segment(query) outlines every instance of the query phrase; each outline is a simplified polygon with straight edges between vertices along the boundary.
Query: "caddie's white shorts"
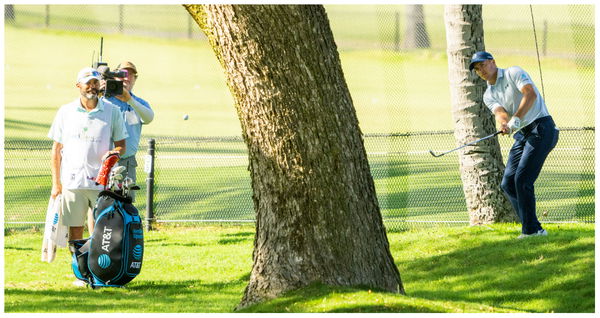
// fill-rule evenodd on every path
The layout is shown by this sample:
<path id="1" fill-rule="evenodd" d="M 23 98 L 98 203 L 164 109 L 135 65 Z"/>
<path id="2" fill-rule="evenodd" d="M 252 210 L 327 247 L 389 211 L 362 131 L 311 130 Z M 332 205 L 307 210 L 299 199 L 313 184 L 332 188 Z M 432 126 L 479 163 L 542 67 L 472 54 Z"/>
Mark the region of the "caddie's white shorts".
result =
<path id="1" fill-rule="evenodd" d="M 100 190 L 90 189 L 73 189 L 71 190 L 63 189 L 62 193 L 63 197 L 62 206 L 62 213 L 61 218 L 63 225 L 71 227 L 79 227 L 84 226 L 85 220 L 88 214 L 88 210 L 94 208 Z"/>

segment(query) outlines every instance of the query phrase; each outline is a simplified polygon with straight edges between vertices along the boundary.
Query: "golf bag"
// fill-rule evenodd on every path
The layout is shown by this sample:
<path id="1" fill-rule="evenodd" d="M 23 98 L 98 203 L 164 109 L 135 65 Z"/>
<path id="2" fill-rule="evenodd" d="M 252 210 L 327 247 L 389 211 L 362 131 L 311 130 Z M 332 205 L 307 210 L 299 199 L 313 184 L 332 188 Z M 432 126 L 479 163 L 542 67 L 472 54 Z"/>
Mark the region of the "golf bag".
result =
<path id="1" fill-rule="evenodd" d="M 95 228 L 92 235 L 86 239 L 70 241 L 70 246 L 72 254 L 72 266 L 75 276 L 79 279 L 89 284 L 92 288 L 101 287 L 121 287 L 136 277 L 141 270 L 143 255 L 143 230 L 140 216 L 137 210 L 131 203 L 131 199 L 109 190 L 104 190 L 99 194 L 94 211 Z"/>

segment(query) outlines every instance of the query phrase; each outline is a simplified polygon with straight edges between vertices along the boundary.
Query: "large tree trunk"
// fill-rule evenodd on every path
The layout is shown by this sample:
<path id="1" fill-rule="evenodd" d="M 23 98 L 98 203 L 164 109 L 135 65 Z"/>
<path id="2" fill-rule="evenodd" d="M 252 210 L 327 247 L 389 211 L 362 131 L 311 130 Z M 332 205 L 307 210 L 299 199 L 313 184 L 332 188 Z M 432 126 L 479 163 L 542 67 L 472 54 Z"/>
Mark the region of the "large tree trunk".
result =
<path id="1" fill-rule="evenodd" d="M 407 49 L 424 48 L 430 48 L 430 43 L 429 36 L 427 31 L 425 22 L 423 6 L 421 3 L 416 5 L 406 5 L 406 31 L 405 36 L 403 42 L 403 48 Z"/>
<path id="2" fill-rule="evenodd" d="M 225 70 L 241 123 L 244 138 L 249 150 L 249 169 L 251 174 L 256 220 L 256 233 L 250 281 L 238 309 L 277 296 L 284 292 L 316 282 L 347 286 L 362 286 L 404 293 L 399 273 L 391 255 L 354 107 L 345 81 L 336 47 L 323 6 L 296 5 L 188 5 L 187 9 L 207 35 L 216 54 Z"/>
<path id="3" fill-rule="evenodd" d="M 494 116 L 483 103 L 482 98 L 487 84 L 475 74 L 470 72 L 468 66 L 473 52 L 485 50 L 484 42 L 482 12 L 482 5 L 445 5 L 445 15 L 449 76 L 453 119 L 456 124 L 454 133 L 457 144 L 464 144 L 495 132 L 495 123 Z M 470 147 L 463 148 L 459 156 L 462 182 L 471 224 L 473 225 L 497 222 L 512 222 L 517 220 L 514 210 L 505 196 L 500 186 L 505 166 L 502 160 L 502 156 L 497 138 L 492 138 Z"/>

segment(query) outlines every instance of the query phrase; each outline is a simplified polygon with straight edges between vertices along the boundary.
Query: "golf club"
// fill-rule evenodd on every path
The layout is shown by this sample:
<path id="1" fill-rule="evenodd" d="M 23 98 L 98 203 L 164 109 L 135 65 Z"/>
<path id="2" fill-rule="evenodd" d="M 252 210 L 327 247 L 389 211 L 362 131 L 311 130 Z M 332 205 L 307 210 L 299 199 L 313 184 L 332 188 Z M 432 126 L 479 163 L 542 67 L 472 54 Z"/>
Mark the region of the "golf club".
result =
<path id="1" fill-rule="evenodd" d="M 123 176 L 120 174 L 116 174 L 114 177 L 115 182 L 115 186 L 116 190 L 114 191 L 121 191 L 122 189 L 122 184 Z"/>
<path id="2" fill-rule="evenodd" d="M 432 156 L 436 157 L 440 157 L 447 154 L 463 148 L 477 143 L 490 138 L 497 136 L 497 135 L 502 133 L 502 131 L 498 131 L 490 135 L 474 141 L 461 146 L 451 150 L 436 155 L 432 150 L 429 150 L 429 152 Z"/>
<path id="3" fill-rule="evenodd" d="M 130 187 L 133 182 L 133 180 L 129 177 L 125 177 L 123 181 L 123 196 L 126 197 L 128 196 L 130 191 Z"/>
<path id="4" fill-rule="evenodd" d="M 119 183 L 117 183 L 123 179 L 123 178 L 122 174 L 115 174 L 112 172 L 111 172 L 109 184 L 111 186 L 109 187 L 111 191 L 115 192 L 115 187 L 117 192 L 119 189 Z"/>
<path id="5" fill-rule="evenodd" d="M 126 168 L 125 166 L 117 166 L 115 167 L 114 167 L 112 172 L 114 172 L 114 174 L 120 174 L 127 169 Z"/>
<path id="6" fill-rule="evenodd" d="M 118 181 L 122 180 L 123 178 L 124 177 L 120 174 L 125 170 L 126 170 L 125 166 L 118 166 L 118 165 L 113 167 L 110 171 L 108 181 L 108 187 L 104 187 L 109 189 L 114 192 L 116 186 L 118 189 Z"/>

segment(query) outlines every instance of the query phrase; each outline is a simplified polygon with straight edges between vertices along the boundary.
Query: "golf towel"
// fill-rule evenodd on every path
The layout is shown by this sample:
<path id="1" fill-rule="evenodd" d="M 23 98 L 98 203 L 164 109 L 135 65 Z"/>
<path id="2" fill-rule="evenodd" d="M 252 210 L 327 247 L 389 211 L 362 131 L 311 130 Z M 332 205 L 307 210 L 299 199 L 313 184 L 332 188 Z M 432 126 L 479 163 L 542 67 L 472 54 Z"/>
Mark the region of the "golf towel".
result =
<path id="1" fill-rule="evenodd" d="M 50 263 L 55 259 L 56 251 L 57 246 L 66 248 L 68 236 L 68 228 L 61 223 L 61 207 L 62 195 L 59 194 L 54 200 L 51 196 L 50 198 L 47 210 L 45 227 L 42 248 L 42 253 L 41 260 Z"/>

